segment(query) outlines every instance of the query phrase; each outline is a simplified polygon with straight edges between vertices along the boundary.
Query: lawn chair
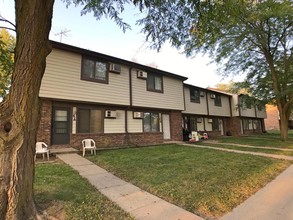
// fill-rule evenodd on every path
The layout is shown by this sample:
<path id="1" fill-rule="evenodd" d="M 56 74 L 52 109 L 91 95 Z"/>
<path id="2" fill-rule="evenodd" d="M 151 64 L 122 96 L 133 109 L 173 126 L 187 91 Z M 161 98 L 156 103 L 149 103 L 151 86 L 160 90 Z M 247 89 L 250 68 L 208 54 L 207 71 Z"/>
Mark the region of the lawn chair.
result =
<path id="1" fill-rule="evenodd" d="M 85 151 L 87 150 L 91 150 L 91 154 L 93 154 L 93 152 L 96 156 L 96 148 L 95 141 L 92 139 L 84 139 L 83 141 L 82 139 L 83 153 L 83 158 L 85 155 Z"/>
<path id="2" fill-rule="evenodd" d="M 47 158 L 49 162 L 49 152 L 48 145 L 46 143 L 42 142 L 37 142 L 36 144 L 35 159 L 36 160 L 37 153 L 38 154 L 43 154 L 43 159 L 45 159 L 45 154 L 47 154 Z"/>

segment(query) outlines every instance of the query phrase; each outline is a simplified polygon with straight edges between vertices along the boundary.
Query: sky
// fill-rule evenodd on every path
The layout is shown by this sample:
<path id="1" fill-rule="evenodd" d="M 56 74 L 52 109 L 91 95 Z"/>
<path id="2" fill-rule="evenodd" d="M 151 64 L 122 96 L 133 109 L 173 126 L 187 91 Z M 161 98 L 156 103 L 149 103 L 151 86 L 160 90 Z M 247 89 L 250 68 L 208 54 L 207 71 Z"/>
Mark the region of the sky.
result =
<path id="1" fill-rule="evenodd" d="M 214 86 L 219 83 L 226 83 L 232 80 L 240 80 L 240 78 L 224 77 L 217 74 L 216 71 L 217 67 L 207 55 L 199 54 L 192 58 L 188 58 L 179 51 L 168 44 L 164 45 L 159 53 L 149 48 L 149 43 L 145 43 L 145 35 L 139 31 L 143 28 L 135 25 L 135 21 L 142 16 L 133 6 L 127 6 L 123 17 L 124 21 L 131 25 L 131 30 L 128 30 L 124 33 L 112 20 L 104 18 L 100 20 L 96 20 L 93 15 L 89 14 L 81 16 L 81 7 L 77 8 L 72 4 L 66 9 L 66 4 L 59 0 L 55 0 L 54 10 L 53 14 L 52 27 L 49 38 L 52 40 L 102 53 L 130 61 L 134 61 L 144 65 L 155 64 L 157 68 L 172 73 L 188 77 L 186 83 L 205 88 Z M 14 1 L 10 0 L 0 0 L 0 15 L 13 22 L 15 21 L 14 10 Z M 60 34 L 63 30 L 67 33 L 62 36 L 62 40 Z"/>

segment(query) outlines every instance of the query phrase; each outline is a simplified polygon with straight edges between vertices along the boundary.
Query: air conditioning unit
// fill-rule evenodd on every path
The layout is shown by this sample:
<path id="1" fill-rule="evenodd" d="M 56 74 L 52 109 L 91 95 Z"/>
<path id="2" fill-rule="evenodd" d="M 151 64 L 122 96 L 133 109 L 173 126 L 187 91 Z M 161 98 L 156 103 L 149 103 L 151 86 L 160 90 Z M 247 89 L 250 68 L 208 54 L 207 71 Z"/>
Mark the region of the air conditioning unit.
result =
<path id="1" fill-rule="evenodd" d="M 208 119 L 208 123 L 213 123 L 213 119 Z"/>
<path id="2" fill-rule="evenodd" d="M 133 118 L 135 119 L 139 119 L 143 118 L 143 112 L 133 112 Z"/>
<path id="3" fill-rule="evenodd" d="M 121 65 L 113 63 L 111 63 L 110 66 L 110 72 L 120 73 L 121 71 Z"/>
<path id="4" fill-rule="evenodd" d="M 215 99 L 216 95 L 215 94 L 211 94 L 210 97 L 211 99 Z"/>
<path id="5" fill-rule="evenodd" d="M 205 92 L 204 91 L 200 91 L 200 97 L 204 97 L 205 96 Z"/>
<path id="6" fill-rule="evenodd" d="M 105 113 L 105 117 L 108 118 L 116 118 L 116 111 L 110 110 L 106 110 Z"/>
<path id="7" fill-rule="evenodd" d="M 137 78 L 146 79 L 147 79 L 147 72 L 139 70 L 137 70 Z"/>
<path id="8" fill-rule="evenodd" d="M 202 123 L 202 118 L 197 118 L 197 123 Z"/>

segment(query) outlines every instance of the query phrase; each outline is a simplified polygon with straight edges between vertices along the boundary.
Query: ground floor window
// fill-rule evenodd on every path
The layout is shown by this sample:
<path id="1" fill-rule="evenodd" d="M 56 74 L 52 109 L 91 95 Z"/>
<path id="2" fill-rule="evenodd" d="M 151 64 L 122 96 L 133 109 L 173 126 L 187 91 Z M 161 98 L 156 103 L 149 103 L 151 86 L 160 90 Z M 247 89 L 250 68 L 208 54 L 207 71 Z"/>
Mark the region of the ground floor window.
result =
<path id="1" fill-rule="evenodd" d="M 158 132 L 160 131 L 159 120 L 159 113 L 152 113 L 146 112 L 145 111 L 144 116 L 143 122 L 144 132 Z"/>
<path id="2" fill-rule="evenodd" d="M 101 133 L 102 131 L 102 112 L 101 110 L 91 109 L 87 109 L 79 108 L 77 112 L 77 132 L 80 133 Z"/>
<path id="3" fill-rule="evenodd" d="M 243 129 L 246 130 L 253 130 L 252 120 L 250 119 L 243 119 Z"/>
<path id="4" fill-rule="evenodd" d="M 212 130 L 215 131 L 220 131 L 219 120 L 218 118 L 213 118 L 212 121 Z"/>

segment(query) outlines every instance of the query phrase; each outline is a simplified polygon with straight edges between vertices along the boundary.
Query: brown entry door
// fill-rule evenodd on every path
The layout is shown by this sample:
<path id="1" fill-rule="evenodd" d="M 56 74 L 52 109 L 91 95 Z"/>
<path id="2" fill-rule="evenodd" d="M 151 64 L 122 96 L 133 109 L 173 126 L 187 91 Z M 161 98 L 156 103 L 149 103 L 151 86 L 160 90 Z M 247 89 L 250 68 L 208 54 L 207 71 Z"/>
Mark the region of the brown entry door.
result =
<path id="1" fill-rule="evenodd" d="M 62 107 L 55 107 L 53 110 L 53 114 L 52 139 L 52 143 L 53 145 L 64 144 L 69 144 L 69 127 L 70 129 L 69 118 L 70 112 L 69 108 Z"/>

